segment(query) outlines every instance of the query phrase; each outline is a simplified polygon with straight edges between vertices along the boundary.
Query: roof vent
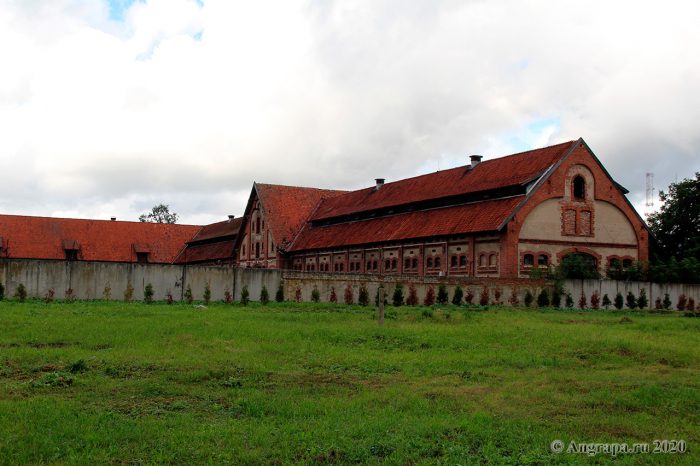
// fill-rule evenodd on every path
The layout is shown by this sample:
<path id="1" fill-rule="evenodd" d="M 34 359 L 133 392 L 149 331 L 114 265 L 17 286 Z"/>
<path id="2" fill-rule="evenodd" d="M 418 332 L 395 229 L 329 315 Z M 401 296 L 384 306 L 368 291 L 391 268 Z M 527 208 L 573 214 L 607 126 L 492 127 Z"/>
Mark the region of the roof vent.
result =
<path id="1" fill-rule="evenodd" d="M 482 161 L 480 160 L 484 157 L 480 155 L 472 155 L 470 156 L 471 164 L 470 169 L 472 169 Z"/>
<path id="2" fill-rule="evenodd" d="M 111 217 L 111 221 L 115 221 L 118 219 L 115 217 Z"/>
<path id="3" fill-rule="evenodd" d="M 377 190 L 384 185 L 385 179 L 383 178 L 377 178 L 376 180 L 375 178 L 376 184 L 376 185 L 373 191 L 375 191 Z"/>
<path id="4" fill-rule="evenodd" d="M 228 222 L 229 222 L 235 218 L 235 215 L 228 215 Z"/>

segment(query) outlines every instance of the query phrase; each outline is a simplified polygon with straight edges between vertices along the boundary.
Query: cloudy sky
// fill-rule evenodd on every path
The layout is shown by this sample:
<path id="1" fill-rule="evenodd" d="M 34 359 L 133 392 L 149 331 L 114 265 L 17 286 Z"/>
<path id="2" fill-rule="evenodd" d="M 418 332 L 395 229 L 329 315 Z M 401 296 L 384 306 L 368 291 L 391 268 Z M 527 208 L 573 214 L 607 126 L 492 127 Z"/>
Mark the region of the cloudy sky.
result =
<path id="1" fill-rule="evenodd" d="M 653 172 L 657 190 L 700 169 L 700 1 L 576 1 L 260 0 L 0 0 L 0 213 L 132 220 L 162 201 L 181 216 L 181 223 L 204 224 L 242 213 L 253 181 L 341 189 L 361 189 L 378 177 L 393 180 L 468 163 L 470 154 L 483 154 L 486 159 L 583 137 L 616 180 L 631 190 L 630 200 L 644 213 L 646 172 Z"/>

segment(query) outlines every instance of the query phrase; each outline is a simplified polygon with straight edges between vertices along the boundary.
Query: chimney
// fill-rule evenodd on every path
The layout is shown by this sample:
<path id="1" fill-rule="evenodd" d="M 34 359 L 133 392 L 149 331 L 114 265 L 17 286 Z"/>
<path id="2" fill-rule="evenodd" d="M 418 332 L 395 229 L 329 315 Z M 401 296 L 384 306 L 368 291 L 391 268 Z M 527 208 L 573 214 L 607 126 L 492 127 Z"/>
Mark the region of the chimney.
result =
<path id="1" fill-rule="evenodd" d="M 111 217 L 111 221 L 115 221 L 118 219 L 115 217 Z"/>
<path id="2" fill-rule="evenodd" d="M 472 169 L 482 161 L 480 160 L 484 157 L 480 155 L 470 155 L 471 163 L 470 169 Z"/>
<path id="3" fill-rule="evenodd" d="M 375 191 L 382 187 L 385 181 L 385 179 L 383 178 L 377 178 L 376 180 L 375 178 L 376 184 L 376 185 L 373 191 Z"/>
<path id="4" fill-rule="evenodd" d="M 229 222 L 235 218 L 235 215 L 228 215 L 228 222 Z"/>

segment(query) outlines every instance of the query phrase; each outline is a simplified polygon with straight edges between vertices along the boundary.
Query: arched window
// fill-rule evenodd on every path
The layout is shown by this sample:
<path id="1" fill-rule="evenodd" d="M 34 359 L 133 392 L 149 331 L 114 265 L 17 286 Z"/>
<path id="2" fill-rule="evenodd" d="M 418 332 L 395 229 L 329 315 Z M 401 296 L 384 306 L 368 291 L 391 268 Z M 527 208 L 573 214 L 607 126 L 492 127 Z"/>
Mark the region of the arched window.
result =
<path id="1" fill-rule="evenodd" d="M 454 268 L 458 267 L 458 260 L 457 256 L 452 256 L 451 259 L 451 267 Z"/>
<path id="2" fill-rule="evenodd" d="M 581 252 L 574 252 L 567 255 L 563 257 L 562 261 L 569 261 L 573 260 L 580 261 L 584 264 L 583 265 L 590 269 L 595 269 L 597 266 L 597 259 L 593 256 L 589 254 Z M 579 278 L 584 278 L 583 276 Z"/>
<path id="3" fill-rule="evenodd" d="M 623 269 L 627 269 L 627 268 L 631 267 L 632 263 L 632 260 L 630 259 L 623 259 L 622 264 Z"/>
<path id="4" fill-rule="evenodd" d="M 427 268 L 429 268 L 429 269 L 433 267 L 433 260 L 430 256 L 427 260 Z"/>
<path id="5" fill-rule="evenodd" d="M 523 265 L 528 266 L 532 266 L 534 263 L 534 256 L 531 254 L 525 254 L 523 258 Z"/>
<path id="6" fill-rule="evenodd" d="M 242 247 L 242 255 L 244 255 L 245 257 L 246 251 L 246 246 L 245 243 Z"/>
<path id="7" fill-rule="evenodd" d="M 344 270 L 344 264 L 342 263 L 340 263 L 340 271 L 343 272 Z"/>
<path id="8" fill-rule="evenodd" d="M 311 267 L 311 271 L 315 271 L 315 264 L 312 264 Z"/>
<path id="9" fill-rule="evenodd" d="M 496 254 L 491 254 L 489 257 L 489 266 L 492 267 L 496 266 Z"/>
<path id="10" fill-rule="evenodd" d="M 311 270 L 310 265 L 311 264 L 307 264 L 306 270 L 309 271 Z"/>
<path id="11" fill-rule="evenodd" d="M 334 263 L 334 271 L 337 272 L 338 272 L 339 268 L 339 266 L 337 262 L 335 265 Z"/>
<path id="12" fill-rule="evenodd" d="M 258 259 L 260 254 L 260 244 L 261 243 L 257 242 L 254 244 L 256 245 L 255 258 Z"/>
<path id="13" fill-rule="evenodd" d="M 367 266 L 366 270 L 368 271 L 372 269 L 372 265 L 371 261 L 369 261 L 367 262 Z"/>
<path id="14" fill-rule="evenodd" d="M 437 269 L 441 269 L 441 259 L 440 257 L 436 257 L 434 263 L 434 267 Z"/>
<path id="15" fill-rule="evenodd" d="M 412 259 L 408 258 L 405 260 L 405 264 L 404 269 L 406 270 L 410 270 L 411 266 L 411 260 Z"/>
<path id="16" fill-rule="evenodd" d="M 261 229 L 260 222 L 260 217 L 257 217 L 256 222 L 256 228 L 255 233 L 260 233 Z"/>
<path id="17" fill-rule="evenodd" d="M 467 258 L 465 255 L 461 255 L 463 256 L 460 256 L 460 267 L 466 267 L 467 265 Z"/>
<path id="18" fill-rule="evenodd" d="M 620 262 L 618 258 L 611 258 L 609 262 L 610 263 L 610 267 L 617 268 L 619 268 L 620 264 Z"/>
<path id="19" fill-rule="evenodd" d="M 356 264 L 356 271 L 360 272 L 361 270 L 361 264 L 362 263 L 358 262 Z"/>
<path id="20" fill-rule="evenodd" d="M 350 265 L 350 269 L 348 270 L 353 271 L 354 271 L 355 267 L 355 263 L 351 262 Z"/>
<path id="21" fill-rule="evenodd" d="M 579 175 L 574 178 L 573 183 L 573 197 L 576 199 L 585 199 L 585 181 L 583 177 Z"/>
<path id="22" fill-rule="evenodd" d="M 378 268 L 378 261 L 374 261 L 372 266 L 373 270 L 377 270 Z"/>
<path id="23" fill-rule="evenodd" d="M 391 266 L 391 264 L 390 260 L 387 259 L 385 262 L 385 270 L 389 270 Z"/>
<path id="24" fill-rule="evenodd" d="M 483 266 L 482 267 L 486 265 L 486 256 L 485 254 L 481 254 L 479 258 L 479 266 Z"/>
<path id="25" fill-rule="evenodd" d="M 538 254 L 538 266 L 547 266 L 548 264 L 548 256 L 544 254 L 540 254 L 539 256 Z"/>
<path id="26" fill-rule="evenodd" d="M 412 262 L 412 268 L 415 270 L 419 269 L 418 268 L 418 259 L 416 258 L 414 258 Z"/>
<path id="27" fill-rule="evenodd" d="M 394 259 L 392 261 L 392 270 L 396 270 L 397 268 L 397 261 L 398 260 Z"/>

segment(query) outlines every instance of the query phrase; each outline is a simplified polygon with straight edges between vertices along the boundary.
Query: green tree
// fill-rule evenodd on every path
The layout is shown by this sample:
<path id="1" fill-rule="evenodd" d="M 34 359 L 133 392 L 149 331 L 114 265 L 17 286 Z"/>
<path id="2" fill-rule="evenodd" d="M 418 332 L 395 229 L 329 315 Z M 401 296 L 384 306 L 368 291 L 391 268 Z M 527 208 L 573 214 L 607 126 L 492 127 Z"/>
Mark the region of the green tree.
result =
<path id="1" fill-rule="evenodd" d="M 364 307 L 366 307 L 369 305 L 370 301 L 369 293 L 366 284 L 367 283 L 361 282 L 358 291 L 358 304 Z"/>
<path id="2" fill-rule="evenodd" d="M 264 286 L 263 284 L 260 294 L 259 300 L 262 305 L 267 305 L 269 302 L 269 293 L 265 284 Z"/>
<path id="3" fill-rule="evenodd" d="M 551 303 L 553 307 L 558 308 L 560 307 L 561 301 L 562 290 L 559 286 L 555 285 L 553 292 L 552 291 Z"/>
<path id="4" fill-rule="evenodd" d="M 668 293 L 665 293 L 665 296 L 663 302 L 663 308 L 667 310 L 671 308 L 672 304 L 672 302 Z"/>
<path id="5" fill-rule="evenodd" d="M 205 285 L 204 293 L 203 294 L 203 298 L 205 305 L 209 305 L 209 303 L 211 299 L 211 290 L 209 282 L 206 282 Z"/>
<path id="6" fill-rule="evenodd" d="M 524 303 L 526 307 L 530 307 L 534 299 L 534 297 L 531 291 L 527 289 L 524 298 Z"/>
<path id="7" fill-rule="evenodd" d="M 636 309 L 637 305 L 637 299 L 633 292 L 629 290 L 626 300 L 627 307 L 630 309 Z"/>
<path id="8" fill-rule="evenodd" d="M 574 302 L 574 300 L 571 294 L 572 293 L 567 293 L 566 296 L 565 300 L 565 304 L 567 308 L 573 308 Z"/>
<path id="9" fill-rule="evenodd" d="M 647 220 L 657 242 L 660 257 L 672 257 L 679 261 L 685 258 L 694 258 L 700 262 L 700 173 L 695 173 L 695 179 L 687 178 L 680 182 L 671 184 L 667 193 L 663 191 L 658 192 L 660 199 L 663 203 L 659 211 L 648 216 Z"/>
<path id="10" fill-rule="evenodd" d="M 549 295 L 546 289 L 543 288 L 538 296 L 537 301 L 538 308 L 539 307 L 548 307 L 550 303 Z"/>
<path id="11" fill-rule="evenodd" d="M 602 301 L 602 305 L 605 307 L 606 311 L 608 308 L 612 303 L 609 297 L 608 298 L 608 294 L 604 294 Z"/>
<path id="12" fill-rule="evenodd" d="M 320 300 L 320 293 L 316 284 L 315 283 L 312 291 L 311 294 L 311 301 L 315 303 L 318 303 Z"/>
<path id="13" fill-rule="evenodd" d="M 250 300 L 250 295 L 247 284 L 242 287 L 241 294 L 241 302 L 243 306 L 247 306 L 249 304 Z"/>
<path id="14" fill-rule="evenodd" d="M 452 301 L 452 304 L 457 306 L 461 305 L 461 304 L 463 297 L 463 291 L 461 287 L 462 286 L 457 285 L 455 288 Z"/>
<path id="15" fill-rule="evenodd" d="M 399 281 L 397 281 L 395 287 L 392 299 L 392 304 L 396 307 L 404 305 L 403 283 Z"/>
<path id="16" fill-rule="evenodd" d="M 437 304 L 444 305 L 448 303 L 448 294 L 445 282 L 440 282 L 439 285 L 436 301 Z"/>
<path id="17" fill-rule="evenodd" d="M 144 291 L 144 302 L 147 304 L 151 304 L 153 301 L 154 292 L 153 287 L 151 283 L 148 283 L 145 288 Z M 189 286 L 188 284 L 188 288 L 189 290 Z M 191 294 L 191 289 L 190 292 Z"/>
<path id="18" fill-rule="evenodd" d="M 646 309 L 649 303 L 645 288 L 640 289 L 640 295 L 639 295 L 637 303 L 637 307 L 640 309 Z"/>
<path id="19" fill-rule="evenodd" d="M 624 303 L 624 299 L 620 291 L 615 295 L 614 304 L 615 308 L 619 310 L 623 308 Z"/>
<path id="20" fill-rule="evenodd" d="M 279 303 L 280 303 L 284 301 L 284 288 L 282 283 L 281 282 L 276 292 L 275 301 Z"/>
<path id="21" fill-rule="evenodd" d="M 184 294 L 185 301 L 190 305 L 193 301 L 193 295 L 191 287 L 191 284 L 188 284 Z M 151 298 L 152 300 L 153 293 L 152 286 L 151 289 Z"/>
<path id="22" fill-rule="evenodd" d="M 134 288 L 129 278 L 128 280 L 126 289 L 123 294 L 124 296 L 124 301 L 128 303 L 132 302 L 133 300 Z"/>
<path id="23" fill-rule="evenodd" d="M 139 218 L 140 222 L 156 223 L 160 223 L 175 224 L 179 218 L 178 214 L 169 212 L 169 205 L 160 204 L 153 207 L 151 212 L 147 214 L 142 214 Z"/>
<path id="24" fill-rule="evenodd" d="M 4 300 L 5 290 L 4 286 L 1 282 L 0 285 L 0 301 Z"/>

